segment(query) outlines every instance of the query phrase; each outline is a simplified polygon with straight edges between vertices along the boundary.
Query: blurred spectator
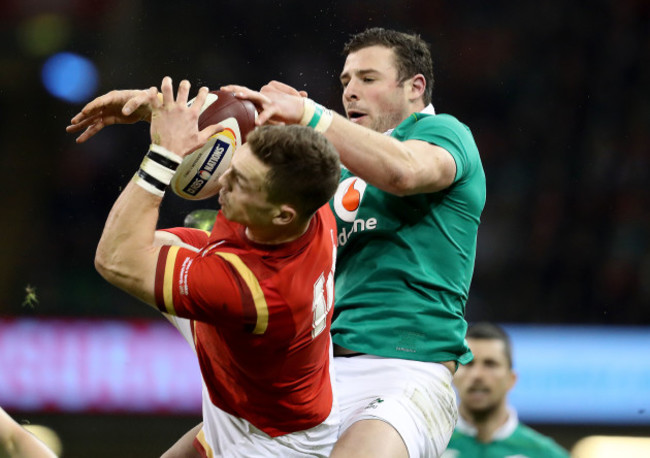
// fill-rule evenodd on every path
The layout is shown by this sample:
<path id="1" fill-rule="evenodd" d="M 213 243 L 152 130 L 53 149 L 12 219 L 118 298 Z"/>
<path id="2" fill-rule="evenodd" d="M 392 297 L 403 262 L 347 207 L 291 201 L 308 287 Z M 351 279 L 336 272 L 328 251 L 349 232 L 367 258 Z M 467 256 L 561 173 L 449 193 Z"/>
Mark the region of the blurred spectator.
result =
<path id="1" fill-rule="evenodd" d="M 468 327 L 467 341 L 475 360 L 459 368 L 454 378 L 459 398 L 459 420 L 443 458 L 472 458 L 476 457 L 495 458 L 514 456 L 532 458 L 568 458 L 570 454 L 551 439 L 520 423 L 516 412 L 507 402 L 507 394 L 513 387 L 517 378 L 512 366 L 512 352 L 510 338 L 499 326 L 485 322 Z"/>

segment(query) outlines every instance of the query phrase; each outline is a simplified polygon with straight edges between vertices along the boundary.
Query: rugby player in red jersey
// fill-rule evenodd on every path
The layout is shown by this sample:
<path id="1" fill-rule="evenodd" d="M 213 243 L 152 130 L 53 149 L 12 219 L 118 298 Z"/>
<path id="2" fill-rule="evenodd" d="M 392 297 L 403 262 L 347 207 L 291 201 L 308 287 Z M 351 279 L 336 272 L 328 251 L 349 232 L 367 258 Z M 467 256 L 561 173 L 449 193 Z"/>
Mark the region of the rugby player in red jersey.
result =
<path id="1" fill-rule="evenodd" d="M 217 125 L 198 131 L 197 120 L 208 90 L 202 87 L 193 106 L 187 106 L 190 83 L 182 81 L 175 98 L 170 77 L 162 82 L 162 101 L 156 88 L 149 89 L 146 102 L 151 108 L 151 154 L 142 166 L 115 203 L 109 215 L 96 253 L 95 266 L 106 280 L 166 314 L 195 348 L 203 378 L 203 424 L 193 442 L 200 455 L 215 457 L 273 456 L 294 457 L 327 457 L 337 437 L 339 417 L 330 375 L 331 344 L 329 332 L 332 313 L 336 236 L 335 220 L 327 204 L 337 187 L 341 171 L 337 152 L 321 134 L 303 126 L 265 126 L 256 129 L 236 152 L 229 169 L 221 176 L 220 210 L 211 234 L 197 229 L 179 228 L 156 232 L 159 208 L 170 175 L 159 167 L 173 169 L 175 164 L 219 130 Z"/>

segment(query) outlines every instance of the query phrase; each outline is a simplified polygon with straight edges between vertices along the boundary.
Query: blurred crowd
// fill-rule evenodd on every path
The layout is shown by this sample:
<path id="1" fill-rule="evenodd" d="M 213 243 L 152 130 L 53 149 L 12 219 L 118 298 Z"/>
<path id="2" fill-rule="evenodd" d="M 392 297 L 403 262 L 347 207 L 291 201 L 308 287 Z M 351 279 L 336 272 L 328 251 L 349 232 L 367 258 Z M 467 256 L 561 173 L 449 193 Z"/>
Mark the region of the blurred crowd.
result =
<path id="1" fill-rule="evenodd" d="M 438 112 L 453 114 L 474 131 L 488 180 L 488 197 L 479 232 L 479 249 L 467 313 L 469 318 L 504 322 L 650 324 L 650 258 L 650 140 L 646 124 L 650 118 L 650 3 L 642 0 L 575 2 L 473 2 L 361 0 L 312 3 L 288 0 L 260 1 L 77 0 L 0 2 L 0 155 L 2 214 L 0 260 L 0 316 L 156 316 L 102 280 L 93 268 L 94 250 L 112 202 L 139 165 L 148 143 L 147 124 L 107 128 L 87 144 L 77 146 L 63 128 L 83 104 L 70 104 L 48 95 L 40 80 L 40 69 L 48 53 L 63 50 L 76 52 L 95 62 L 101 80 L 95 96 L 116 88 L 144 88 L 159 83 L 164 74 L 214 88 L 230 82 L 257 88 L 272 78 L 308 91 L 312 98 L 341 112 L 339 74 L 343 60 L 339 52 L 350 34 L 372 25 L 419 32 L 433 47 L 435 79 L 433 100 Z M 185 214 L 196 208 L 216 207 L 216 201 L 188 202 L 168 193 L 162 209 L 161 226 L 181 225 Z M 46 26 L 55 31 L 37 39 Z M 33 42 L 52 45 L 35 48 Z"/>

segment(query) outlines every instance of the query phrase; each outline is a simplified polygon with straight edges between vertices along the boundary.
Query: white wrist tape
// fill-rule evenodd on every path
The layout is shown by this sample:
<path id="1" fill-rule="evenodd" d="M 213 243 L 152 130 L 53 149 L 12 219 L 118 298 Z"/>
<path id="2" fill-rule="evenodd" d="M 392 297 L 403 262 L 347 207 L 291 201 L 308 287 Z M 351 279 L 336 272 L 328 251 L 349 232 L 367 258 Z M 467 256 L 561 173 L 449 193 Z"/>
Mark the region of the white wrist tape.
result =
<path id="1" fill-rule="evenodd" d="M 328 109 L 308 98 L 303 98 L 303 102 L 304 110 L 300 122 L 301 125 L 307 126 L 312 128 L 318 132 L 324 133 L 328 129 L 331 124 L 333 119 L 333 115 L 332 111 Z"/>
<path id="2" fill-rule="evenodd" d="M 152 144 L 149 149 L 138 171 L 133 178 L 136 184 L 151 193 L 160 197 L 164 196 L 165 188 L 169 185 L 176 170 L 182 161 L 180 156 L 159 145 Z"/>

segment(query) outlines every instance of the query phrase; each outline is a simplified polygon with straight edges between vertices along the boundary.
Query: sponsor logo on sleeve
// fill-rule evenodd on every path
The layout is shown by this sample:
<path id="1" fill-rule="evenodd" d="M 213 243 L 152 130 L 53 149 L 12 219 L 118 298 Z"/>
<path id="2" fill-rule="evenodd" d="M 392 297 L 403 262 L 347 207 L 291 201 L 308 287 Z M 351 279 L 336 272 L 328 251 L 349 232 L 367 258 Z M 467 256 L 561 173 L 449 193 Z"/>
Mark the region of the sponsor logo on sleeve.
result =
<path id="1" fill-rule="evenodd" d="M 192 263 L 192 258 L 185 258 L 181 267 L 179 278 L 179 286 L 180 294 L 186 296 L 189 294 L 188 289 L 188 274 L 190 267 Z"/>

